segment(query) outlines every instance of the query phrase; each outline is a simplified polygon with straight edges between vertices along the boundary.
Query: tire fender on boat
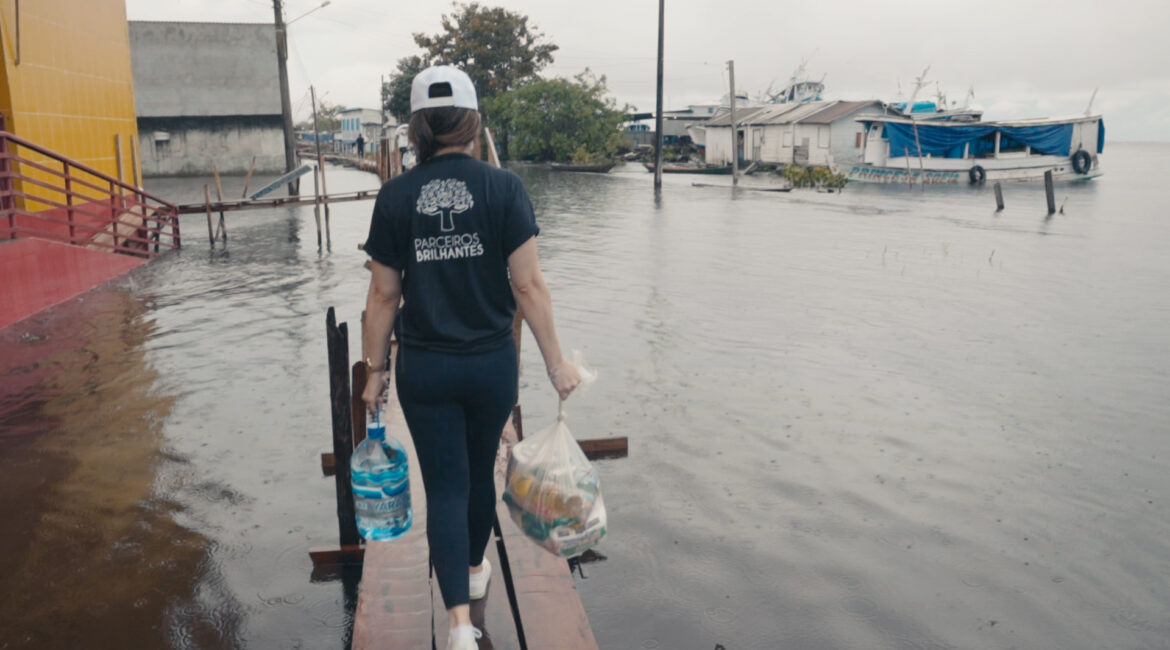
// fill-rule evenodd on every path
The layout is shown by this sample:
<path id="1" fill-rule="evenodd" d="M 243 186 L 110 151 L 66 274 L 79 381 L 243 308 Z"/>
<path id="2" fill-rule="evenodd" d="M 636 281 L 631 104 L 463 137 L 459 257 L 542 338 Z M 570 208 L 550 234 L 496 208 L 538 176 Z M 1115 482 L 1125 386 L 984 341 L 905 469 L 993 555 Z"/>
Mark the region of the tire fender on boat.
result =
<path id="1" fill-rule="evenodd" d="M 1078 174 L 1086 174 L 1091 170 L 1092 164 L 1092 159 L 1088 151 L 1082 149 L 1077 151 L 1071 156 L 1071 160 L 1073 168 Z"/>
<path id="2" fill-rule="evenodd" d="M 986 178 L 986 174 L 984 168 L 979 165 L 974 165 L 969 171 L 969 178 L 970 184 L 977 185 L 983 184 Z"/>

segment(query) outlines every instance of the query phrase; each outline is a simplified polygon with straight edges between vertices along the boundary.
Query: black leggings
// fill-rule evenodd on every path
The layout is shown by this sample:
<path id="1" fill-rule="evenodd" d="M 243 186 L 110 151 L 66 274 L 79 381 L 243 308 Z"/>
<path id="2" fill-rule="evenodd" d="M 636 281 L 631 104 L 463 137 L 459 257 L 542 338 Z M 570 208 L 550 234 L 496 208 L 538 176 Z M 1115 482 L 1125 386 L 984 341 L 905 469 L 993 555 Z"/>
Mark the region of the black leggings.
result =
<path id="1" fill-rule="evenodd" d="M 510 340 L 501 350 L 471 355 L 446 354 L 401 346 L 396 365 L 397 394 L 413 440 L 424 483 L 427 505 L 427 534 L 432 562 L 447 609 L 469 603 L 469 567 L 481 564 L 495 514 L 494 463 L 502 430 L 517 399 L 517 365 L 515 344 Z"/>

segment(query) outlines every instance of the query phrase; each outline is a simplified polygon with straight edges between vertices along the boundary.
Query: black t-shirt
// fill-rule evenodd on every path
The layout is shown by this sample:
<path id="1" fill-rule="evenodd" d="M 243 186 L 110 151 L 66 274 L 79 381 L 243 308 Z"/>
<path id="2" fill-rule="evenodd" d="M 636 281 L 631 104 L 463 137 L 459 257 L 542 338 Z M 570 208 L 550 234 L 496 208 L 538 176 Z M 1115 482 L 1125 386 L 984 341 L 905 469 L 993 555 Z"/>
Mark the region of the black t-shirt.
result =
<path id="1" fill-rule="evenodd" d="M 402 344 L 434 351 L 471 354 L 499 349 L 512 335 L 512 324 L 516 307 L 509 279 L 507 261 L 510 254 L 538 232 L 530 199 L 520 179 L 512 172 L 492 167 L 461 153 L 435 157 L 383 185 L 376 200 L 365 250 L 377 262 L 402 271 L 404 302 L 396 332 Z"/>

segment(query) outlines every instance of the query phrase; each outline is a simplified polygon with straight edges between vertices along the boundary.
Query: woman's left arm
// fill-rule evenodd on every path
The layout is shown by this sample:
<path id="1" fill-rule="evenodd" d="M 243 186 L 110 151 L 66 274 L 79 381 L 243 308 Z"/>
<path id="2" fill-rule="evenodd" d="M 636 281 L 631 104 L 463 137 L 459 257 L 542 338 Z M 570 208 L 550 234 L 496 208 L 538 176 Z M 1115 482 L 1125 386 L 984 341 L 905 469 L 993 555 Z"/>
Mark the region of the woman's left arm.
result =
<path id="1" fill-rule="evenodd" d="M 365 335 L 364 348 L 369 357 L 369 362 L 377 366 L 386 362 L 392 327 L 398 310 L 402 293 L 401 288 L 401 271 L 371 259 L 371 278 L 366 307 L 364 331 Z M 378 406 L 384 391 L 388 368 L 369 368 L 367 378 L 367 383 L 362 397 L 369 411 L 374 412 Z"/>

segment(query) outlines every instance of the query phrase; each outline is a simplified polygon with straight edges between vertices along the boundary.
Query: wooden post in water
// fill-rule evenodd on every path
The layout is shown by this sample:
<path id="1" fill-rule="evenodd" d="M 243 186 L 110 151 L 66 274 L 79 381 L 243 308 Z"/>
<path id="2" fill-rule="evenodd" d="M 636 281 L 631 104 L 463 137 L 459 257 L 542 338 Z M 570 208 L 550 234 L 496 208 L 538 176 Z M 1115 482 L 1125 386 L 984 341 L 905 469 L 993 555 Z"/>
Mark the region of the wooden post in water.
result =
<path id="1" fill-rule="evenodd" d="M 729 96 L 730 102 L 731 146 L 732 172 L 733 186 L 738 184 L 738 157 L 739 149 L 736 116 L 736 97 L 734 81 L 734 60 L 729 60 L 728 63 L 730 90 Z"/>
<path id="2" fill-rule="evenodd" d="M 365 360 L 354 363 L 352 367 L 352 381 L 351 410 L 353 437 L 352 443 L 355 447 L 366 439 L 366 410 L 363 395 L 367 384 L 368 372 Z"/>
<path id="3" fill-rule="evenodd" d="M 212 215 L 210 199 L 209 185 L 205 184 L 204 188 L 205 192 L 205 202 L 207 222 L 209 238 L 209 243 L 212 249 L 214 249 L 215 239 L 212 222 Z"/>
<path id="4" fill-rule="evenodd" d="M 1048 210 L 1049 215 L 1054 214 L 1056 210 L 1054 191 L 1054 183 L 1052 170 L 1047 170 L 1044 174 L 1044 179 Z"/>
<path id="5" fill-rule="evenodd" d="M 997 181 L 994 185 L 994 189 L 995 197 L 997 208 L 997 212 L 1004 210 L 1004 201 L 1002 191 L 1001 183 Z"/>
<path id="6" fill-rule="evenodd" d="M 141 177 L 140 174 L 138 160 L 138 141 L 136 137 L 131 140 L 130 154 L 131 158 L 131 176 L 135 187 L 140 190 L 142 189 Z"/>
<path id="7" fill-rule="evenodd" d="M 906 161 L 907 172 L 908 178 L 908 186 L 912 187 L 913 183 L 913 179 L 910 160 L 908 152 L 908 148 L 904 148 L 904 157 Z"/>
<path id="8" fill-rule="evenodd" d="M 919 182 L 922 187 L 923 191 L 925 191 L 925 180 L 923 156 L 916 122 L 912 116 L 911 119 L 915 137 L 916 146 L 918 154 L 918 158 L 920 165 L 920 173 Z"/>
<path id="9" fill-rule="evenodd" d="M 327 311 L 326 328 L 329 368 L 336 493 L 339 533 L 339 543 L 342 547 L 359 545 L 361 541 L 356 525 L 350 469 L 350 461 L 354 447 L 349 379 L 350 369 L 348 359 L 348 333 L 346 323 L 337 324 L 334 310 L 331 306 Z"/>
<path id="10" fill-rule="evenodd" d="M 314 212 L 316 227 L 318 249 L 320 250 L 322 246 L 321 219 L 320 208 L 321 198 L 320 194 L 318 177 L 319 173 L 319 166 L 313 170 L 314 186 Z"/>
<path id="11" fill-rule="evenodd" d="M 663 90 L 664 68 L 664 0 L 659 0 L 657 69 L 655 135 L 656 141 L 655 153 L 654 192 L 656 196 L 660 195 L 662 184 L 662 168 L 664 160 L 663 149 Z"/>
<path id="12" fill-rule="evenodd" d="M 216 230 L 216 238 L 218 239 L 221 232 L 223 241 L 226 247 L 227 241 L 226 224 L 224 210 L 222 209 L 223 197 L 222 187 L 217 166 L 213 162 L 213 173 L 214 181 L 217 192 L 217 201 L 220 205 L 219 218 Z"/>
<path id="13" fill-rule="evenodd" d="M 330 210 L 328 200 L 328 193 L 325 175 L 323 155 L 318 154 L 318 167 L 320 171 L 320 176 L 322 200 L 324 208 L 325 228 L 325 232 L 327 243 L 331 242 L 330 229 Z"/>
<path id="14" fill-rule="evenodd" d="M 381 137 L 379 144 L 379 173 L 380 181 L 384 183 L 390 176 L 389 172 L 390 168 L 390 156 L 389 143 L 390 139 L 386 137 Z"/>
<path id="15" fill-rule="evenodd" d="M 250 180 L 253 174 L 255 162 L 256 162 L 256 156 L 253 156 L 250 163 L 248 171 L 246 175 L 243 187 L 243 191 L 241 196 L 242 200 L 247 198 L 247 191 L 249 186 Z"/>

